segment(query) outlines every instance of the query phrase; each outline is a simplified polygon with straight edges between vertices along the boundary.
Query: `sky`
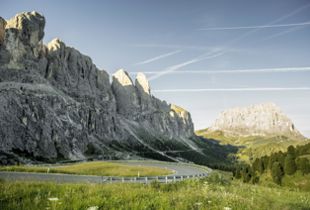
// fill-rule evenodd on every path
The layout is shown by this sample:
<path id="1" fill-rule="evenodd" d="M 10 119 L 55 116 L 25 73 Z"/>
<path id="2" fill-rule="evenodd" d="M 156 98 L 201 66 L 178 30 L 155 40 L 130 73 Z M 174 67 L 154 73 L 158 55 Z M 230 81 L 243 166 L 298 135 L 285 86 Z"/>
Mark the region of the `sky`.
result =
<path id="1" fill-rule="evenodd" d="M 17 0 L 0 0 L 0 16 L 6 19 L 13 17 L 16 13 L 35 10 L 44 15 L 46 20 L 44 44 L 57 37 L 90 57 L 97 66 L 111 74 L 120 68 L 124 68 L 134 77 L 137 72 L 145 72 L 150 81 L 153 95 L 167 101 L 178 105 L 190 111 L 196 129 L 206 128 L 211 125 L 220 112 L 228 108 L 266 102 L 274 102 L 292 119 L 296 126 L 305 136 L 310 136 L 310 0 L 213 0 L 158 0 L 154 1 L 136 0 L 94 0 L 90 1 L 70 0 L 63 1 L 57 0 L 50 1 L 34 0 L 21 1 Z"/>

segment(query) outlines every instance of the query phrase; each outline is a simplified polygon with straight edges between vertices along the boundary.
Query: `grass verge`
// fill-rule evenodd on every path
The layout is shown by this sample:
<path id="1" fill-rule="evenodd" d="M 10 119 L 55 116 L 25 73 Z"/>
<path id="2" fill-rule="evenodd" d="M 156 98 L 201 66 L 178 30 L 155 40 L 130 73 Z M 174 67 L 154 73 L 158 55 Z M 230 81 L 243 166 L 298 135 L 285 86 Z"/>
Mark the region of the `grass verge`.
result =
<path id="1" fill-rule="evenodd" d="M 173 171 L 168 169 L 157 167 L 149 166 L 129 165 L 117 163 L 98 161 L 94 161 L 92 162 L 87 162 L 55 166 L 36 166 L 32 165 L 10 166 L 1 166 L 0 171 L 13 171 L 26 172 L 57 173 L 74 174 L 87 175 L 110 176 L 125 176 L 129 177 L 138 176 L 149 176 L 168 175 L 173 173 Z"/>

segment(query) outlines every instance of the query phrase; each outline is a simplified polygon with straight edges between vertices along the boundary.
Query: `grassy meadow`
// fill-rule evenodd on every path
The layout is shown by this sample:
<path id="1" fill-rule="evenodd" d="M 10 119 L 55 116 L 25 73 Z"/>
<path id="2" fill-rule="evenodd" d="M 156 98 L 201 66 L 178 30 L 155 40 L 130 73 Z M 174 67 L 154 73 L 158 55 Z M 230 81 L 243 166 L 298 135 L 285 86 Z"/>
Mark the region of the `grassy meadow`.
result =
<path id="1" fill-rule="evenodd" d="M 310 209 L 310 192 L 299 190 L 295 188 L 272 186 L 265 186 L 246 184 L 238 180 L 232 180 L 230 174 L 214 172 L 208 177 L 202 179 L 186 180 L 181 182 L 166 184 L 161 184 L 154 182 L 148 185 L 142 184 L 80 184 L 61 184 L 41 182 L 12 182 L 0 181 L 0 209 L 23 209 L 27 210 L 46 209 L 92 209 L 126 209 L 144 209 L 148 210 L 157 209 L 162 209 L 166 210 L 173 209 L 189 209 L 240 210 L 244 209 L 255 210 L 303 210 Z"/>
<path id="2" fill-rule="evenodd" d="M 129 165 L 118 163 L 98 161 L 91 162 L 86 162 L 71 164 L 62 165 L 56 166 L 58 165 L 46 166 L 27 165 L 11 166 L 0 166 L 0 171 L 11 171 L 28 172 L 55 173 L 74 174 L 87 175 L 110 176 L 124 176 L 131 177 L 140 175 L 141 176 L 151 176 L 166 175 L 173 174 L 173 171 L 164 168 L 149 166 Z"/>

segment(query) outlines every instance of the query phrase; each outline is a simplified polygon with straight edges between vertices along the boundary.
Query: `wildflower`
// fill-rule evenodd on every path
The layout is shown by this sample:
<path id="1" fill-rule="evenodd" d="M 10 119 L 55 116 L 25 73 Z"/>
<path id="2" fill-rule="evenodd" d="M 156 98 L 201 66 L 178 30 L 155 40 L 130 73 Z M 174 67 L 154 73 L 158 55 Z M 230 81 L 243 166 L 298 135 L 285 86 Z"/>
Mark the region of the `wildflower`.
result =
<path id="1" fill-rule="evenodd" d="M 232 208 L 228 207 L 224 207 L 224 210 L 232 210 Z"/>
<path id="2" fill-rule="evenodd" d="M 88 208 L 86 209 L 88 210 L 98 210 L 100 208 L 97 206 L 92 206 Z"/>
<path id="3" fill-rule="evenodd" d="M 48 198 L 49 201 L 56 201 L 60 200 L 56 197 L 51 197 L 53 198 Z"/>
<path id="4" fill-rule="evenodd" d="M 210 204 L 213 202 L 209 200 L 207 201 L 209 205 Z"/>
<path id="5" fill-rule="evenodd" d="M 196 201 L 195 205 L 199 206 L 203 204 L 201 202 L 197 202 Z"/>

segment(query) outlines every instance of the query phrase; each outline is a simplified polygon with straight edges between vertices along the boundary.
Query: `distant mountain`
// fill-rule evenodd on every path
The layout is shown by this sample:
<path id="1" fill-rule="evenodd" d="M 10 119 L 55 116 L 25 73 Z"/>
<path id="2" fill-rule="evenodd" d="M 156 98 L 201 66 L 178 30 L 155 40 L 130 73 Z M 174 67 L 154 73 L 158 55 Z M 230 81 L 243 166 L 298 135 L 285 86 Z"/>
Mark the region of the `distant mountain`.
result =
<path id="1" fill-rule="evenodd" d="M 42 42 L 44 34 L 45 18 L 37 12 L 26 12 L 18 14 L 10 20 L 0 19 L 0 149 L 0 164 L 10 164 L 18 162 L 52 162 L 93 158 L 98 159 L 126 159 L 149 158 L 174 161 L 192 161 L 202 164 L 208 164 L 218 161 L 226 161 L 227 152 L 223 146 L 210 141 L 202 140 L 194 134 L 193 124 L 190 113 L 178 106 L 169 104 L 154 97 L 151 93 L 150 87 L 145 75 L 139 73 L 134 82 L 125 70 L 118 70 L 112 77 L 112 84 L 108 74 L 103 70 L 99 70 L 93 63 L 91 59 L 56 38 L 45 46 Z"/>
<path id="2" fill-rule="evenodd" d="M 232 144 L 240 147 L 239 154 L 239 158 L 247 161 L 258 157 L 276 152 L 280 150 L 285 151 L 289 145 L 297 145 L 307 143 L 306 139 L 296 128 L 291 120 L 273 103 L 265 103 L 261 104 L 253 105 L 246 107 L 234 108 L 223 111 L 215 121 L 209 128 L 197 131 L 196 134 L 206 138 L 219 140 L 222 144 Z"/>
<path id="3" fill-rule="evenodd" d="M 232 108 L 222 112 L 212 125 L 209 127 L 209 131 L 221 131 L 225 133 L 225 135 L 230 136 L 246 137 L 249 136 L 285 136 L 290 137 L 296 139 L 302 139 L 304 138 L 301 134 L 295 127 L 292 121 L 273 103 L 265 103 L 261 104 L 253 105 L 246 107 L 236 108 Z"/>

